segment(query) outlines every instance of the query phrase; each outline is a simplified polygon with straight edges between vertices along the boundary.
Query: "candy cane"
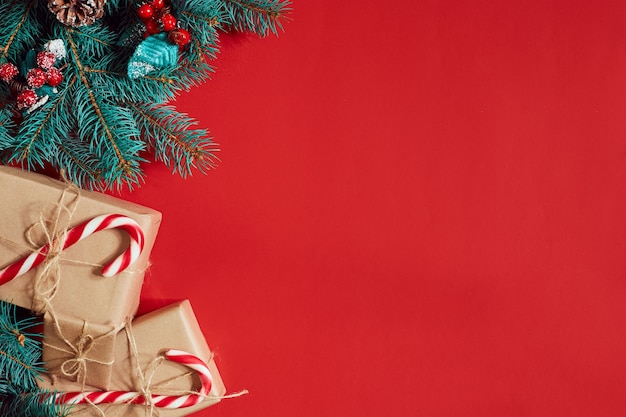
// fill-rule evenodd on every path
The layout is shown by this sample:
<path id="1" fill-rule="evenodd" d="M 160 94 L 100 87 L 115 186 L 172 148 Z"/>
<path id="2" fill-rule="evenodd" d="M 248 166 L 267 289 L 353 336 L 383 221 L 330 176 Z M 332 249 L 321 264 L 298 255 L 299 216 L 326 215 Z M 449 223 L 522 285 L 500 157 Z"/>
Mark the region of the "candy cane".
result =
<path id="1" fill-rule="evenodd" d="M 123 404 L 154 405 L 155 407 L 172 409 L 189 407 L 197 404 L 203 401 L 210 392 L 212 385 L 212 377 L 207 365 L 199 358 L 189 353 L 180 350 L 170 349 L 165 354 L 166 358 L 174 362 L 182 364 L 196 371 L 200 378 L 201 382 L 201 387 L 197 393 L 178 396 L 171 395 L 171 396 L 151 394 L 149 401 L 142 393 L 127 391 L 107 391 L 85 392 L 73 392 L 63 393 L 56 397 L 56 404 L 63 404 L 71 405 L 82 404 Z"/>
<path id="2" fill-rule="evenodd" d="M 102 230 L 111 229 L 121 229 L 127 232 L 130 237 L 130 245 L 123 253 L 110 263 L 104 266 L 101 272 L 103 276 L 108 277 L 112 276 L 124 270 L 130 265 L 137 260 L 143 249 L 144 243 L 144 235 L 142 230 L 138 223 L 131 218 L 118 214 L 110 214 L 96 217 L 68 230 L 62 245 L 62 251 L 90 235 Z M 38 250 L 8 266 L 0 271 L 0 283 L 4 283 L 24 274 L 40 265 L 46 258 L 52 243 L 48 243 Z"/>

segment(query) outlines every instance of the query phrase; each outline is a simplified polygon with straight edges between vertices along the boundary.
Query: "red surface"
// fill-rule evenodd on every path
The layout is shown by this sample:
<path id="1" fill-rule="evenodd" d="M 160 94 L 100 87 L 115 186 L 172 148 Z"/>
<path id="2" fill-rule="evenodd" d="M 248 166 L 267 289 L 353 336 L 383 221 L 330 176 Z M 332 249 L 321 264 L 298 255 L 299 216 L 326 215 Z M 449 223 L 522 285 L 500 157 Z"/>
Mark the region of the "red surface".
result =
<path id="1" fill-rule="evenodd" d="M 230 391 L 250 389 L 249 396 L 228 400 L 197 415 L 203 417 L 440 416 L 623 416 L 626 412 L 626 256 L 626 4 L 622 1 L 437 1 L 295 1 L 292 18 L 280 38 L 224 37 L 214 80 L 178 100 L 178 105 L 200 120 L 222 144 L 218 170 L 183 181 L 155 163 L 148 168 L 148 184 L 122 197 L 160 209 L 164 217 L 144 295 L 143 311 L 180 298 L 190 298 Z"/>

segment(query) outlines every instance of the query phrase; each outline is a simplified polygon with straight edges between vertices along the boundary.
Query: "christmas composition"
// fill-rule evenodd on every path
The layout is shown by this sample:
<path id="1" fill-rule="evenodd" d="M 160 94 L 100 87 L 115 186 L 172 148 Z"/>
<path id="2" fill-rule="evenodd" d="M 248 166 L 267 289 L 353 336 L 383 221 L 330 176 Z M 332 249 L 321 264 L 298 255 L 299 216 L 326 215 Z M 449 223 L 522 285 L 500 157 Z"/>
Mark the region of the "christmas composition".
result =
<path id="1" fill-rule="evenodd" d="M 281 21 L 291 9 L 287 0 L 0 0 L 0 190 L 11 198 L 0 198 L 0 417 L 50 417 L 185 416 L 225 399 L 226 391 L 215 362 L 189 301 L 184 300 L 136 317 L 145 272 L 161 220 L 160 212 L 98 192 L 139 185 L 144 179 L 142 165 L 154 159 L 183 176 L 215 166 L 217 149 L 205 129 L 196 127 L 196 121 L 167 104 L 179 93 L 208 80 L 217 51 L 220 32 L 235 31 L 265 36 L 283 30 Z M 59 180 L 32 171 L 56 169 Z"/>
<path id="2" fill-rule="evenodd" d="M 216 147 L 205 129 L 196 128 L 196 121 L 167 104 L 176 95 L 207 80 L 213 70 L 211 63 L 218 51 L 218 36 L 223 31 L 251 32 L 263 36 L 277 32 L 282 28 L 281 19 L 291 9 L 287 0 L 1 0 L 0 7 L 0 161 L 33 169 L 50 164 L 58 170 L 64 170 L 68 179 L 82 187 L 101 189 L 138 185 L 143 179 L 141 164 L 151 159 L 160 161 L 176 173 L 187 176 L 195 169 L 203 171 L 214 166 Z"/>

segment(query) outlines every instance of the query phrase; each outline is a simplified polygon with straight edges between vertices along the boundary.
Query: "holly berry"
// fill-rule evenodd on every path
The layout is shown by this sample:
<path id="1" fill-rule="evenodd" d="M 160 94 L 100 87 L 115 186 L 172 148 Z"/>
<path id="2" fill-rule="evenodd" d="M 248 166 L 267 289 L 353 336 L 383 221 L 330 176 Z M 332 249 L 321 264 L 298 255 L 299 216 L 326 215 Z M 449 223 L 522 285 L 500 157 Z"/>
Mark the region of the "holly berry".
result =
<path id="1" fill-rule="evenodd" d="M 39 52 L 36 57 L 36 61 L 38 66 L 45 70 L 49 69 L 53 67 L 56 61 L 56 57 L 52 52 L 44 51 L 43 52 Z"/>
<path id="2" fill-rule="evenodd" d="M 54 68 L 50 68 L 46 73 L 46 76 L 47 84 L 53 87 L 57 86 L 62 82 L 64 77 L 63 76 L 62 72 L 58 69 L 53 67 Z"/>
<path id="3" fill-rule="evenodd" d="M 19 109 L 27 108 L 33 106 L 37 101 L 38 97 L 34 90 L 26 89 L 18 94 L 16 99 L 17 103 Z"/>
<path id="4" fill-rule="evenodd" d="M 33 88 L 39 88 L 46 83 L 46 73 L 42 69 L 38 68 L 32 68 L 27 74 L 26 79 L 29 86 Z"/>
<path id="5" fill-rule="evenodd" d="M 163 0 L 153 0 L 151 3 L 152 7 L 156 10 L 160 10 L 164 8 L 165 4 L 165 1 Z"/>
<path id="6" fill-rule="evenodd" d="M 169 14 L 164 14 L 161 18 L 161 22 L 163 26 L 163 30 L 167 32 L 168 32 L 176 28 L 177 23 L 177 19 L 172 15 L 168 13 Z"/>
<path id="7" fill-rule="evenodd" d="M 177 45 L 181 48 L 188 44 L 191 39 L 191 35 L 186 29 L 179 28 L 169 32 L 168 37 L 169 41 Z"/>
<path id="8" fill-rule="evenodd" d="M 147 34 L 152 35 L 160 33 L 160 27 L 159 23 L 153 20 L 149 20 L 145 22 L 146 32 Z"/>
<path id="9" fill-rule="evenodd" d="M 3 64 L 0 67 L 0 79 L 1 79 L 6 82 L 10 81 L 10 80 L 16 76 L 19 72 L 18 68 L 13 64 L 8 62 Z"/>
<path id="10" fill-rule="evenodd" d="M 149 4 L 144 4 L 138 8 L 137 11 L 138 16 L 143 20 L 147 20 L 153 17 L 154 13 L 154 7 Z"/>

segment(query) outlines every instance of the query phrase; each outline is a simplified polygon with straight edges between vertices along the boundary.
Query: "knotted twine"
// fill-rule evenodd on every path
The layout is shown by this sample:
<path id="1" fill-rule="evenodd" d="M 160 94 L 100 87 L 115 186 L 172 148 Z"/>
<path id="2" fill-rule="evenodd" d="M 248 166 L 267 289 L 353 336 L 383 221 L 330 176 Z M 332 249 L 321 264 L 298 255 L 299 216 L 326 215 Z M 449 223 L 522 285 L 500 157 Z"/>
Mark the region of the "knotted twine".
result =
<path id="1" fill-rule="evenodd" d="M 53 345 L 44 341 L 43 345 L 70 355 L 69 359 L 65 360 L 59 368 L 58 373 L 70 379 L 74 377 L 84 385 L 87 377 L 88 363 L 94 363 L 107 366 L 113 365 L 113 360 L 107 361 L 101 361 L 90 356 L 99 341 L 119 331 L 121 327 L 113 328 L 107 333 L 94 337 L 88 333 L 88 323 L 84 321 L 80 336 L 74 343 L 65 336 L 57 314 L 52 302 L 56 295 L 62 280 L 60 262 L 97 267 L 102 265 L 82 261 L 62 259 L 63 244 L 71 227 L 71 221 L 80 201 L 80 189 L 72 183 L 61 173 L 66 185 L 61 194 L 57 203 L 52 204 L 51 215 L 45 216 L 48 211 L 45 206 L 39 213 L 39 220 L 25 230 L 25 237 L 32 251 L 37 251 L 42 247 L 39 241 L 41 235 L 47 248 L 44 260 L 37 268 L 33 283 L 33 298 L 31 308 L 37 314 L 47 313 L 51 318 L 56 335 L 66 348 Z M 21 245 L 1 236 L 0 239 L 14 246 Z"/>
<path id="2" fill-rule="evenodd" d="M 118 417 L 125 416 L 130 406 L 137 406 L 136 401 L 141 399 L 145 417 L 161 417 L 161 409 L 155 406 L 153 399 L 153 391 L 161 395 L 174 396 L 191 394 L 200 395 L 197 391 L 191 390 L 173 389 L 169 386 L 184 378 L 186 378 L 195 374 L 189 371 L 180 374 L 174 377 L 155 384 L 153 381 L 159 368 L 167 359 L 161 355 L 157 356 L 142 368 L 139 358 L 139 351 L 130 319 L 128 319 L 124 328 L 128 344 L 130 367 L 132 374 L 136 395 L 128 399 L 122 404 L 105 404 L 99 405 L 95 404 L 87 398 L 88 407 L 71 412 L 73 416 L 87 415 L 91 416 L 93 411 L 102 417 Z M 222 396 L 204 395 L 204 399 L 218 400 L 238 397 L 247 394 L 247 389 L 237 393 Z M 211 356 L 208 362 L 212 360 Z"/>

